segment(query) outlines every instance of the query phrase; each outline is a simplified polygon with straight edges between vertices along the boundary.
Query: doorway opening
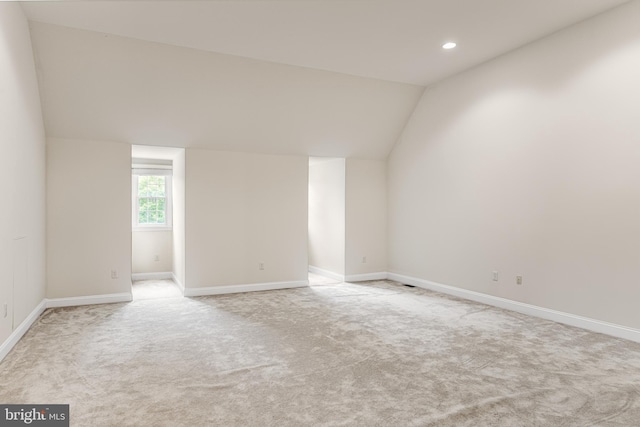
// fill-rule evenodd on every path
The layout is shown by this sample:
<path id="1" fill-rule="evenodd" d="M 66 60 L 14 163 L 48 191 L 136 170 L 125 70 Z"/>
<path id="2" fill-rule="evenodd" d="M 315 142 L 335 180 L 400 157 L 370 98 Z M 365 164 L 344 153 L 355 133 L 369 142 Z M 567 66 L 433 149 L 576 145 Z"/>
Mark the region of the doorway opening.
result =
<path id="1" fill-rule="evenodd" d="M 134 300 L 181 297 L 184 293 L 184 149 L 178 148 L 133 145 L 132 150 L 132 293 Z"/>
<path id="2" fill-rule="evenodd" d="M 309 157 L 308 221 L 309 285 L 338 284 L 345 281 L 345 192 L 346 162 L 345 158 Z"/>

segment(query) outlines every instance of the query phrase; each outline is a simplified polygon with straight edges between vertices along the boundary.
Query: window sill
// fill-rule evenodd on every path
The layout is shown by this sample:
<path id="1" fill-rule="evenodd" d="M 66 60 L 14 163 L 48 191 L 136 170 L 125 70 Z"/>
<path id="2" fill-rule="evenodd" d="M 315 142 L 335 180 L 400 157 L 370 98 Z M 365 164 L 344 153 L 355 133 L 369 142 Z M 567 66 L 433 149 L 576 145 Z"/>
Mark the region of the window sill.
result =
<path id="1" fill-rule="evenodd" d="M 139 231 L 147 232 L 168 231 L 172 231 L 172 227 L 170 226 L 147 226 L 143 227 L 137 226 L 139 227 L 133 227 L 132 230 L 134 232 L 141 232 Z"/>

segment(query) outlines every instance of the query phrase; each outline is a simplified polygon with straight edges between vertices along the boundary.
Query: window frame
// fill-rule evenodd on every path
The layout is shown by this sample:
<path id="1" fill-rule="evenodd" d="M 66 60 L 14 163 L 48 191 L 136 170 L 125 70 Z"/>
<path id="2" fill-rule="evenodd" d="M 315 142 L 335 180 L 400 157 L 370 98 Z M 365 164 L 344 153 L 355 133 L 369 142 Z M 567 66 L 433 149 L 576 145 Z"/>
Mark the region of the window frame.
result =
<path id="1" fill-rule="evenodd" d="M 172 176 L 167 174 L 141 173 L 134 173 L 132 176 L 132 231 L 172 231 Z M 140 176 L 162 176 L 165 180 L 165 224 L 138 224 L 139 214 L 138 189 L 138 180 Z"/>

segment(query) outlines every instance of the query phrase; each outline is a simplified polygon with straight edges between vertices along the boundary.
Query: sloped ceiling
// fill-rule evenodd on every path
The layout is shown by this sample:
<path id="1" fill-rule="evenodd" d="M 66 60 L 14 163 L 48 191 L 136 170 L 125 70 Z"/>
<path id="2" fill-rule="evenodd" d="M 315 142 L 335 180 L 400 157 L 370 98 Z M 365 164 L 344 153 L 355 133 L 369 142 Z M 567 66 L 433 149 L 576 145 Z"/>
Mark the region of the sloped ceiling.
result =
<path id="1" fill-rule="evenodd" d="M 31 27 L 47 134 L 52 137 L 122 141 L 130 144 L 209 148 L 220 150 L 319 156 L 386 158 L 424 90 L 424 86 L 623 2 L 619 0 L 309 0 L 283 1 L 259 0 L 253 1 L 23 2 Z M 439 46 L 446 40 L 458 41 L 459 49 L 444 52 Z"/>
<path id="2" fill-rule="evenodd" d="M 39 75 L 47 136 L 65 138 L 122 141 L 130 144 L 207 148 L 219 150 L 282 154 L 378 158 L 386 157 L 423 91 L 420 86 L 389 82 L 220 54 L 33 22 L 31 30 Z"/>
<path id="3" fill-rule="evenodd" d="M 427 85 L 620 4 L 626 0 L 226 0 L 208 1 L 103 1 L 27 2 L 22 4 L 31 20 L 175 45 L 281 63 L 419 85 Z M 441 45 L 450 39 L 460 44 L 455 52 L 443 52 Z"/>

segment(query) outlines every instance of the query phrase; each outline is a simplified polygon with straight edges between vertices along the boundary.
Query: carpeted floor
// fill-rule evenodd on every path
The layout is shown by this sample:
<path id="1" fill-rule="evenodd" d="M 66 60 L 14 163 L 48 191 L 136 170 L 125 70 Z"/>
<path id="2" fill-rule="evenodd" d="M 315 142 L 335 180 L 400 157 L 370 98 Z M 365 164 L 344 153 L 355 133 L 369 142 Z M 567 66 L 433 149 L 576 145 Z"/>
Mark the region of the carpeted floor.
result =
<path id="1" fill-rule="evenodd" d="M 133 300 L 153 299 L 160 298 L 173 298 L 182 297 L 183 295 L 179 287 L 171 280 L 141 280 L 132 282 L 132 292 Z"/>
<path id="2" fill-rule="evenodd" d="M 299 289 L 194 298 L 171 298 L 142 300 L 131 303 L 48 309 L 0 365 L 0 403 L 70 403 L 72 426 L 546 426 L 636 426 L 640 424 L 640 344 L 621 340 L 387 281 L 354 284 L 329 284 Z"/>
<path id="3" fill-rule="evenodd" d="M 310 272 L 308 275 L 309 283 L 314 286 L 321 285 L 328 285 L 326 284 L 333 285 L 338 284 L 341 282 L 340 281 L 333 279 L 329 278 L 316 274 Z"/>

